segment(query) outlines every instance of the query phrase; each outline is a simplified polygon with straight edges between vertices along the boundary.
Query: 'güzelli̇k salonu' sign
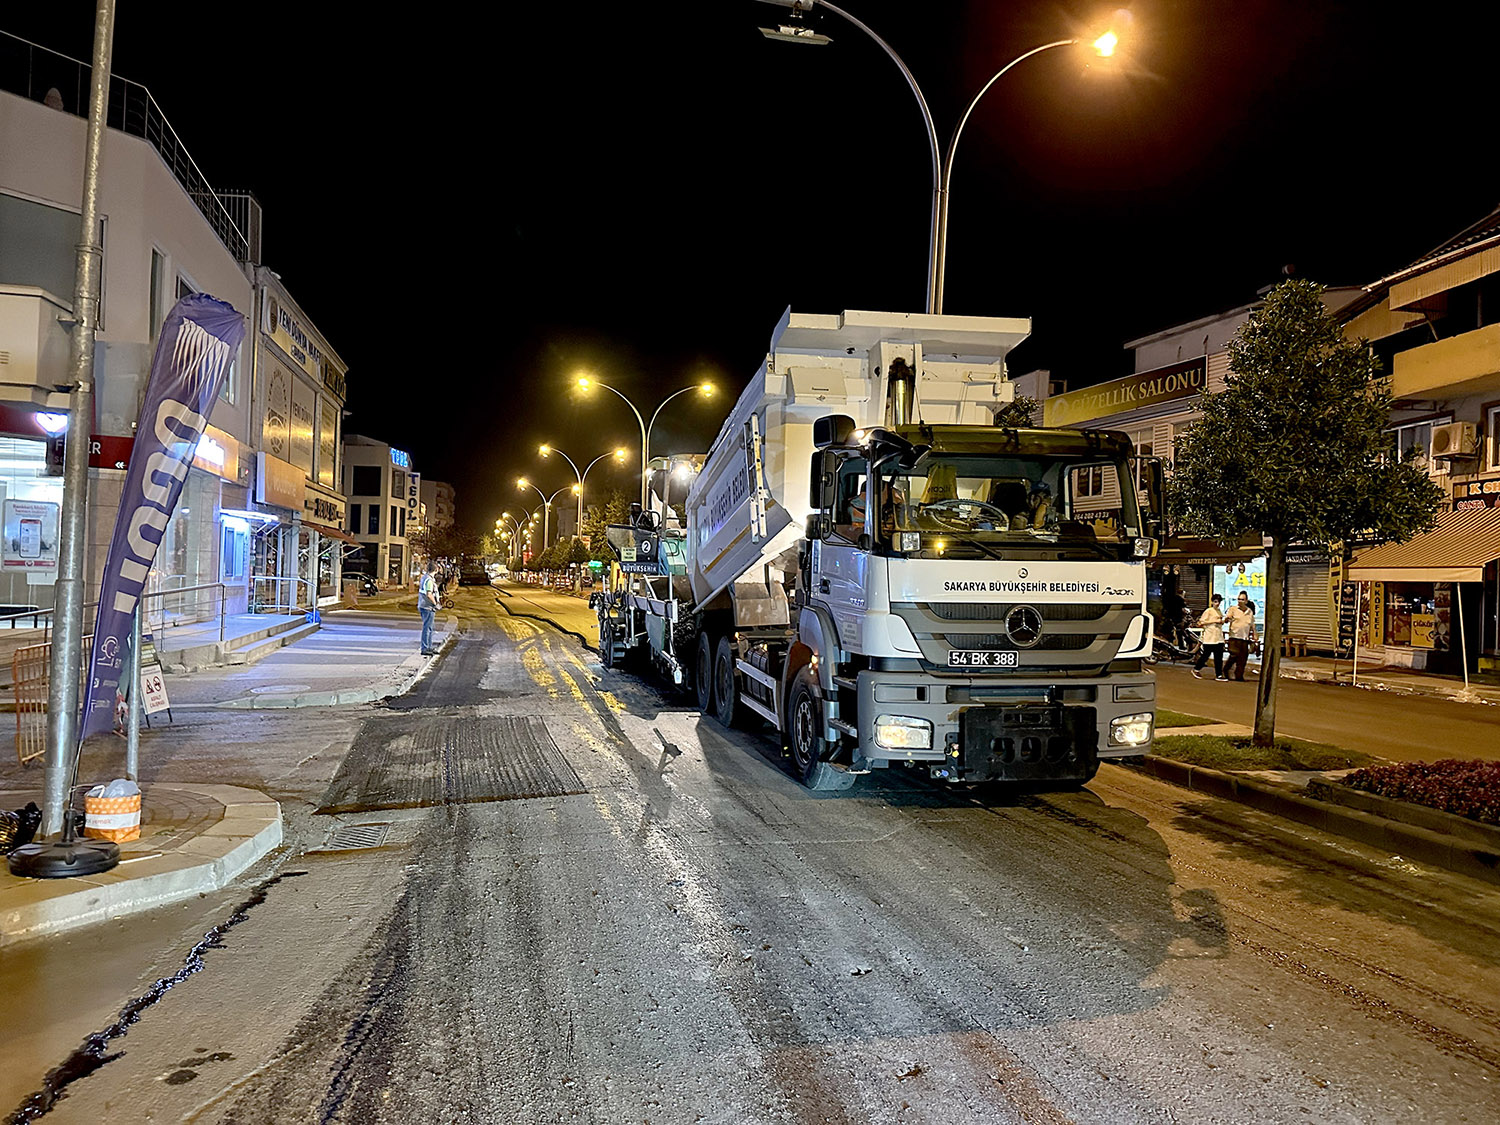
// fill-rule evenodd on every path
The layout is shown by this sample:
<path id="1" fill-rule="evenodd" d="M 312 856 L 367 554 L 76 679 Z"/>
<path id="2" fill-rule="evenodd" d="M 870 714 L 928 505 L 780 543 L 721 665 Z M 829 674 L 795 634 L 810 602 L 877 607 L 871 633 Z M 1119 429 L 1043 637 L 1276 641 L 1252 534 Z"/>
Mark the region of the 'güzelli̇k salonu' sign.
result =
<path id="1" fill-rule="evenodd" d="M 1203 392 L 1206 387 L 1206 356 L 1048 398 L 1043 405 L 1043 425 L 1047 427 L 1064 427 L 1152 405 L 1189 397 Z"/>

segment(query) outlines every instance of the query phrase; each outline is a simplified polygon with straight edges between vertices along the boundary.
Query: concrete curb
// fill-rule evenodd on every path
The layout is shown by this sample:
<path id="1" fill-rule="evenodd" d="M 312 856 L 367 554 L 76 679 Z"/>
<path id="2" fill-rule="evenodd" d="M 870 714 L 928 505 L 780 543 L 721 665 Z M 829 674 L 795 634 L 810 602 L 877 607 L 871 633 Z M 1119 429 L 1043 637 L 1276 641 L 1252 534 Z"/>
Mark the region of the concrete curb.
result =
<path id="1" fill-rule="evenodd" d="M 1245 805 L 1411 859 L 1500 885 L 1500 851 L 1442 832 L 1408 824 L 1379 815 L 1302 796 L 1264 782 L 1204 767 L 1190 765 L 1148 754 L 1127 766 L 1179 786 Z"/>
<path id="2" fill-rule="evenodd" d="M 408 692 L 446 649 L 456 634 L 451 628 L 439 638 L 435 655 L 431 657 L 412 657 L 398 665 L 398 669 L 412 665 L 411 669 L 396 686 L 370 685 L 358 688 L 242 697 L 215 703 L 182 704 L 174 706 L 174 710 L 193 712 L 224 710 L 278 710 L 317 707 L 360 705 L 402 695 Z"/>
<path id="3" fill-rule="evenodd" d="M 183 791 L 207 797 L 225 806 L 222 818 L 203 832 L 161 852 L 128 858 L 113 870 L 97 876 L 57 880 L 24 880 L 0 894 L 0 946 L 112 919 L 221 889 L 283 842 L 280 804 L 257 791 L 230 785 L 155 785 L 146 787 L 146 800 L 153 790 Z"/>

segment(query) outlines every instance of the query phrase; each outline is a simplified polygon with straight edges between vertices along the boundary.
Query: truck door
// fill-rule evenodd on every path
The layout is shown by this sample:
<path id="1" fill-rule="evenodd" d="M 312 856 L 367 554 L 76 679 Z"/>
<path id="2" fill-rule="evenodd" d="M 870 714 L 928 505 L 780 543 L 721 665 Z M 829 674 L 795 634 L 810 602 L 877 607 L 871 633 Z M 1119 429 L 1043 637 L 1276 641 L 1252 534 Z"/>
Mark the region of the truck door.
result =
<path id="1" fill-rule="evenodd" d="M 868 557 L 868 540 L 861 546 L 861 537 L 866 534 L 865 507 L 866 462 L 862 459 L 850 457 L 836 463 L 836 482 L 827 520 L 822 521 L 825 532 L 813 553 L 812 592 L 814 599 L 826 607 L 835 620 L 842 647 L 857 650 L 866 601 L 865 580 Z"/>

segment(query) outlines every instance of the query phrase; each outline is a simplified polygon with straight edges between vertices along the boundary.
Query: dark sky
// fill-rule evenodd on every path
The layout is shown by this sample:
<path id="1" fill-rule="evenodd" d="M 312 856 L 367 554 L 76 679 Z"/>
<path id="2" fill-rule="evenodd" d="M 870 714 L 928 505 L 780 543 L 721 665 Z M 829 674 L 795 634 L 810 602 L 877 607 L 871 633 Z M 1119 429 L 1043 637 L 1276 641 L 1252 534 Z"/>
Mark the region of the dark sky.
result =
<path id="1" fill-rule="evenodd" d="M 767 42 L 755 31 L 785 11 L 753 0 L 327 6 L 266 0 L 249 8 L 119 0 L 114 71 L 148 86 L 212 182 L 255 191 L 265 207 L 264 258 L 351 367 L 348 427 L 410 449 L 417 469 L 458 487 L 460 520 L 479 529 L 516 501 L 513 477 L 526 471 L 552 489 L 571 478 L 534 457 L 544 439 L 582 460 L 640 438 L 626 406 L 603 391 L 586 403 L 571 388 L 579 368 L 617 384 L 648 414 L 665 394 L 708 376 L 726 390 L 713 405 L 678 398 L 653 433 L 653 450 L 703 447 L 760 361 L 781 310 L 923 309 L 931 164 L 915 100 L 892 63 L 854 27 L 824 10 L 814 19 L 836 43 L 818 49 Z M 1045 366 L 1077 387 L 1129 371 L 1124 340 L 1245 302 L 1292 262 L 1300 275 L 1333 284 L 1364 283 L 1397 268 L 1489 211 L 1500 197 L 1487 142 L 1498 6 L 1303 0 L 1142 0 L 1134 5 L 1120 63 L 1085 69 L 1083 55 L 1059 49 L 1024 62 L 992 88 L 963 135 L 954 179 L 946 312 L 1034 317 L 1034 336 L 1013 354 L 1013 373 Z M 967 100 L 1003 64 L 1029 47 L 1096 29 L 1114 6 L 1040 0 L 843 0 L 906 59 L 929 99 L 944 146 Z M 93 3 L 57 0 L 29 14 L 6 7 L 0 27 L 87 59 Z"/>

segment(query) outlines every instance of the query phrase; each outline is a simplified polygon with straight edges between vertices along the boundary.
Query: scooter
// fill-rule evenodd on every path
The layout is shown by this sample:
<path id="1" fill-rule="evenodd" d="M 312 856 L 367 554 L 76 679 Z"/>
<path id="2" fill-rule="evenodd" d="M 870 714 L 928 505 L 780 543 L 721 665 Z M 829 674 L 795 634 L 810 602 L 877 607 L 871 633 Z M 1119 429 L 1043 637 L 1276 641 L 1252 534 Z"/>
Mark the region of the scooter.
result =
<path id="1" fill-rule="evenodd" d="M 1145 658 L 1147 664 L 1155 664 L 1164 659 L 1171 663 L 1181 660 L 1193 660 L 1202 648 L 1202 629 L 1184 625 L 1180 625 L 1176 637 L 1159 635 L 1153 632 L 1151 654 Z"/>

